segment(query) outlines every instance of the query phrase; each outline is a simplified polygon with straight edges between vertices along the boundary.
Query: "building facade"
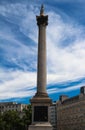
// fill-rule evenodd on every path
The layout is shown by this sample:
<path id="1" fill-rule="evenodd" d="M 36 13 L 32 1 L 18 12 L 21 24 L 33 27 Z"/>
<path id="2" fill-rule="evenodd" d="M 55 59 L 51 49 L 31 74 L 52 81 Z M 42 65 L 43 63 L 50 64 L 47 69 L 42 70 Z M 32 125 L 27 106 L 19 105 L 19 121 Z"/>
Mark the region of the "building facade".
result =
<path id="1" fill-rule="evenodd" d="M 85 87 L 82 87 L 80 90 L 80 94 L 77 96 L 70 98 L 64 95 L 59 97 L 61 98 L 60 99 L 57 103 L 57 130 L 85 130 Z"/>
<path id="2" fill-rule="evenodd" d="M 53 130 L 56 130 L 56 127 L 57 117 L 56 104 L 57 103 L 53 102 L 49 109 L 50 117 L 50 123 L 52 124 L 53 128 Z"/>
<path id="3" fill-rule="evenodd" d="M 0 112 L 2 113 L 6 111 L 10 111 L 14 110 L 15 111 L 22 112 L 24 108 L 27 108 L 27 105 L 25 104 L 21 104 L 14 102 L 2 102 L 4 103 L 0 103 Z"/>

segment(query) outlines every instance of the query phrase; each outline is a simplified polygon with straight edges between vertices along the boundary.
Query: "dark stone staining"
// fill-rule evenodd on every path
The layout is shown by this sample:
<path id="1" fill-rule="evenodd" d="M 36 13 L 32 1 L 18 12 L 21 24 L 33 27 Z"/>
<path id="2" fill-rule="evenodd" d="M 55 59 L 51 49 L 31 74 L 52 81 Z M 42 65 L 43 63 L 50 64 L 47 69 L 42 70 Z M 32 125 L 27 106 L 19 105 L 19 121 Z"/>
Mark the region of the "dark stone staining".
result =
<path id="1" fill-rule="evenodd" d="M 36 121 L 41 122 L 47 122 L 48 120 L 48 106 L 35 106 L 34 109 L 34 121 L 35 121 L 38 122 Z"/>
<path id="2" fill-rule="evenodd" d="M 36 16 L 37 20 L 37 23 L 38 27 L 40 25 L 48 25 L 48 16 Z"/>

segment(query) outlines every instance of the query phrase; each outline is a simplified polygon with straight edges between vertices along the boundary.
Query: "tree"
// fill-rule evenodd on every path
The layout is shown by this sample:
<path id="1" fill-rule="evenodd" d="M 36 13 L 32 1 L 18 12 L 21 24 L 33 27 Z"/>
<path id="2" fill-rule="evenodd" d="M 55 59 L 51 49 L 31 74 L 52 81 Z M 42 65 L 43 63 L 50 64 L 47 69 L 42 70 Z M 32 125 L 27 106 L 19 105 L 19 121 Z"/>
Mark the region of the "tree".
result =
<path id="1" fill-rule="evenodd" d="M 0 114 L 0 130 L 4 130 L 5 121 L 4 123 L 3 118 L 3 117 L 1 113 Z"/>
<path id="2" fill-rule="evenodd" d="M 23 109 L 24 114 L 23 118 L 22 118 L 26 129 L 28 129 L 28 127 L 31 123 L 32 119 L 32 108 L 30 104 L 29 106 L 28 104 L 27 109 Z"/>
<path id="3" fill-rule="evenodd" d="M 20 119 L 18 112 L 14 111 L 7 111 L 3 113 L 3 121 L 5 122 L 5 126 L 4 126 L 6 130 L 16 130 L 14 129 L 18 126 Z"/>
<path id="4" fill-rule="evenodd" d="M 2 114 L 0 112 L 0 130 L 27 130 L 29 125 L 31 124 L 32 112 L 31 105 L 28 105 L 27 109 L 23 109 L 23 112 L 21 113 L 17 111 L 12 111 L 14 110 L 10 111 L 7 111 Z M 20 114 L 24 115 L 21 117 Z"/>

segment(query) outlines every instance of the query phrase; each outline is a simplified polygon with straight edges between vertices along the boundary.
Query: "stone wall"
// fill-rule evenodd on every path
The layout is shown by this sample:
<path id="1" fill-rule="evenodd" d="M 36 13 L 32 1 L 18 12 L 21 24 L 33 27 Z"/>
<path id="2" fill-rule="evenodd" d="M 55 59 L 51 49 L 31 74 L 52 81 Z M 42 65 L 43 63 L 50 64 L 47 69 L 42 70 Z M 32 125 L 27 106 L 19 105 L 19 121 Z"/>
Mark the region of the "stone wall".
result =
<path id="1" fill-rule="evenodd" d="M 62 102 L 61 101 L 57 102 L 57 130 L 85 130 L 85 94 L 79 94 L 81 95 L 71 98 L 70 98 Z"/>

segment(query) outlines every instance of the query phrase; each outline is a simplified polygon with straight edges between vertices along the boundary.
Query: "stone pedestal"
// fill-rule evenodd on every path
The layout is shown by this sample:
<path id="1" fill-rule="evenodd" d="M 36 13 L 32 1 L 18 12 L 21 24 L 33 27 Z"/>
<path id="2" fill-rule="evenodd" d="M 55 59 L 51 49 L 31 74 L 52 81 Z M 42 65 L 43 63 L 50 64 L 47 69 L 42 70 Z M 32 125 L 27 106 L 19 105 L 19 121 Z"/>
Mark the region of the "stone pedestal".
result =
<path id="1" fill-rule="evenodd" d="M 52 127 L 50 123 L 48 122 L 45 123 L 45 122 L 41 123 L 37 123 L 32 125 L 30 125 L 28 130 L 52 130 Z"/>
<path id="2" fill-rule="evenodd" d="M 36 94 L 31 100 L 32 108 L 32 125 L 30 125 L 28 130 L 53 130 L 53 128 L 51 124 L 50 125 L 50 121 L 49 116 L 50 118 L 49 108 L 52 102 L 50 98 L 49 97 L 45 95 L 41 96 Z"/>

